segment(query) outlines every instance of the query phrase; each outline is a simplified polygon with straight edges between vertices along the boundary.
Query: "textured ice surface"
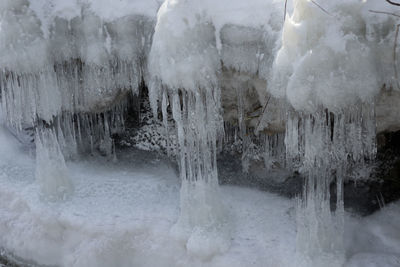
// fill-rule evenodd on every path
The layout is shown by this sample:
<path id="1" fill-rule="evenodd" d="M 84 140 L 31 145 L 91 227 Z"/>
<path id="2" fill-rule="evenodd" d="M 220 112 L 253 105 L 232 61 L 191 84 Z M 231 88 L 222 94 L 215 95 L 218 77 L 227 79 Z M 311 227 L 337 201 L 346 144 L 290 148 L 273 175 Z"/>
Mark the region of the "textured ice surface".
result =
<path id="1" fill-rule="evenodd" d="M 280 197 L 252 190 L 226 186 L 221 189 L 222 198 L 228 209 L 227 219 L 231 221 L 231 244 L 222 255 L 214 241 L 221 237 L 219 232 L 196 232 L 188 244 L 181 241 L 171 229 L 179 215 L 179 180 L 174 170 L 164 162 L 142 152 L 120 155 L 118 163 L 107 162 L 103 159 L 84 160 L 79 163 L 69 163 L 70 176 L 76 188 L 74 195 L 67 202 L 55 203 L 41 201 L 37 193 L 38 187 L 34 182 L 34 162 L 30 157 L 18 152 L 18 143 L 14 142 L 1 131 L 1 140 L 2 148 L 10 147 L 7 154 L 1 154 L 0 173 L 0 233 L 0 244 L 9 251 L 25 259 L 31 259 L 44 264 L 56 264 L 62 266 L 167 266 L 240 266 L 252 264 L 259 266 L 287 266 L 290 262 L 290 257 L 284 256 L 293 254 L 294 246 L 294 223 L 291 212 L 293 203 Z M 206 254 L 220 254 L 210 258 L 190 251 L 208 250 Z M 286 229 L 279 234 L 277 228 Z M 277 219 L 268 220 L 270 216 Z M 3 140 L 9 144 L 3 145 Z"/>
<path id="2" fill-rule="evenodd" d="M 171 230 L 178 217 L 179 211 L 179 180 L 175 172 L 164 161 L 144 152 L 135 152 L 119 155 L 119 163 L 113 163 L 102 158 L 95 158 L 68 164 L 71 179 L 76 187 L 75 193 L 68 202 L 55 203 L 43 201 L 38 197 L 38 186 L 35 182 L 34 173 L 35 166 L 31 155 L 2 128 L 0 132 L 0 211 L 0 243 L 3 248 L 17 256 L 43 264 L 66 266 L 247 266 L 292 266 L 296 265 L 295 252 L 296 226 L 295 221 L 295 203 L 284 198 L 268 193 L 250 189 L 227 186 L 221 186 L 222 198 L 227 207 L 231 230 L 231 244 L 226 251 L 210 258 L 206 258 L 190 252 L 192 248 L 201 244 L 201 248 L 218 253 L 218 248 L 213 247 L 211 240 L 204 240 L 209 234 L 204 235 L 197 233 L 189 244 L 181 242 Z M 400 241 L 399 231 L 400 203 L 393 203 L 380 212 L 363 219 L 346 216 L 345 231 L 346 266 L 383 266 L 391 267 L 398 266 Z M 219 238 L 219 233 L 214 232 L 212 241 Z M 327 259 L 322 266 L 328 266 L 331 259 Z M 204 246 L 209 242 L 210 246 Z"/>

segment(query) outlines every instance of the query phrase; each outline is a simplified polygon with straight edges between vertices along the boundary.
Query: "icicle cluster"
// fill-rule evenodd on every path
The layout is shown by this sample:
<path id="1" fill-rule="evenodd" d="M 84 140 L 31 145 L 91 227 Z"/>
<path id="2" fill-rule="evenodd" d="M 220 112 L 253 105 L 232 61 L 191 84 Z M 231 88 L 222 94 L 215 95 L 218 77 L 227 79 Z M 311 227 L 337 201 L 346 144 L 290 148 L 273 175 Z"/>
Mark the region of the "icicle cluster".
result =
<path id="1" fill-rule="evenodd" d="M 69 113 L 63 113 L 55 119 L 53 126 L 56 130 L 58 139 L 63 152 L 66 158 L 72 158 L 79 153 L 89 152 L 94 155 L 98 150 L 102 155 L 109 156 L 115 156 L 115 145 L 112 135 L 122 133 L 125 129 L 125 119 L 124 117 L 127 111 L 127 104 L 125 100 L 120 104 L 113 107 L 110 111 L 99 113 L 81 113 L 73 115 Z"/>
<path id="2" fill-rule="evenodd" d="M 160 9 L 150 56 L 150 69 L 152 69 L 152 82 L 149 88 L 150 102 L 156 118 L 159 102 L 163 116 L 163 123 L 168 128 L 168 106 L 170 106 L 176 126 L 180 148 L 180 167 L 182 180 L 191 182 L 202 181 L 216 184 L 216 149 L 217 139 L 223 134 L 223 123 L 221 113 L 221 94 L 217 76 L 220 66 L 215 38 L 215 29 L 206 16 L 200 15 L 202 10 L 190 10 L 191 1 L 166 1 Z M 198 15 L 198 20 L 188 15 L 189 21 L 176 24 L 181 16 L 186 16 L 188 11 Z"/>
<path id="3" fill-rule="evenodd" d="M 180 176 L 182 181 L 181 194 L 181 214 L 175 229 L 187 242 L 186 246 L 190 252 L 202 257 L 208 257 L 217 252 L 209 246 L 207 242 L 214 242 L 218 250 L 225 250 L 229 239 L 224 237 L 220 240 L 215 238 L 226 231 L 221 227 L 224 222 L 225 218 L 219 197 L 217 165 L 217 142 L 223 138 L 223 125 L 221 105 L 221 91 L 217 77 L 217 73 L 221 67 L 216 47 L 215 28 L 208 20 L 207 15 L 198 10 L 190 7 L 199 7 L 195 1 L 166 1 L 160 9 L 150 56 L 150 69 L 152 69 L 152 82 L 149 89 L 151 105 L 156 118 L 159 104 L 161 108 L 164 126 L 168 127 L 168 106 L 170 107 L 178 135 Z M 207 239 L 213 234 L 212 241 Z"/>
<path id="4" fill-rule="evenodd" d="M 376 150 L 375 138 L 376 134 L 374 104 L 360 104 L 339 113 L 331 113 L 326 108 L 312 114 L 300 114 L 291 110 L 288 114 L 286 136 L 285 140 L 287 165 L 293 168 L 298 168 L 306 177 L 302 201 L 300 201 L 297 210 L 297 220 L 298 226 L 297 247 L 298 251 L 302 256 L 306 255 L 313 262 L 313 266 L 318 266 L 318 261 L 327 255 L 334 255 L 337 260 L 343 257 L 343 222 L 344 218 L 343 183 L 351 168 L 355 166 L 362 167 L 366 161 L 372 160 L 375 156 Z M 332 184 L 336 194 L 331 196 Z M 336 200 L 336 205 L 332 206 L 332 200 Z"/>
<path id="5" fill-rule="evenodd" d="M 272 85 L 268 89 L 272 95 L 286 99 L 291 106 L 287 114 L 285 141 L 287 168 L 299 170 L 306 178 L 303 195 L 297 208 L 297 249 L 300 256 L 306 261 L 305 266 L 321 266 L 328 262 L 334 262 L 333 266 L 341 266 L 344 257 L 343 248 L 343 225 L 344 215 L 343 192 L 343 182 L 349 171 L 356 165 L 361 168 L 365 162 L 374 158 L 376 151 L 375 137 L 376 133 L 374 99 L 379 90 L 379 72 L 376 68 L 376 59 L 374 55 L 374 46 L 368 42 L 363 29 L 368 22 L 361 17 L 361 12 L 356 12 L 357 16 L 350 14 L 351 10 L 362 10 L 364 3 L 343 1 L 327 2 L 322 6 L 306 0 L 295 0 L 292 17 L 287 16 L 282 33 L 282 45 L 274 62 Z M 336 205 L 331 205 L 336 199 Z"/>
<path id="6" fill-rule="evenodd" d="M 142 15 L 130 15 L 105 21 L 91 11 L 91 7 L 83 5 L 80 14 L 67 18 L 55 16 L 50 18 L 48 24 L 42 25 L 43 21 L 39 21 L 27 0 L 17 1 L 6 0 L 0 6 L 0 22 L 1 28 L 0 35 L 0 89 L 3 112 L 11 125 L 16 128 L 21 129 L 27 125 L 32 126 L 40 119 L 52 124 L 54 118 L 66 112 L 73 114 L 84 113 L 98 113 L 109 110 L 127 96 L 129 92 L 136 94 L 143 78 L 147 75 L 146 56 L 149 51 L 154 23 L 153 19 Z"/>

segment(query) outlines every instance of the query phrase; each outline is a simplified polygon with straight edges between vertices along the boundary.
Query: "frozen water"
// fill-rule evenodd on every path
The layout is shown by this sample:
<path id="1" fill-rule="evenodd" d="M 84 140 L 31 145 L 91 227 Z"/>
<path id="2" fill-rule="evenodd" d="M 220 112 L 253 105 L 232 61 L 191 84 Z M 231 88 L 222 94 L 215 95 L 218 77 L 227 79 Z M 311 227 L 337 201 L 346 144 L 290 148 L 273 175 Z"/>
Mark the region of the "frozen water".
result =
<path id="1" fill-rule="evenodd" d="M 190 242 L 181 242 L 171 230 L 179 216 L 179 179 L 175 172 L 165 161 L 143 151 L 120 154 L 118 163 L 114 163 L 103 158 L 96 158 L 68 164 L 70 180 L 75 184 L 75 192 L 67 202 L 42 202 L 37 193 L 38 188 L 34 176 L 35 162 L 3 127 L 0 131 L 0 142 L 2 150 L 0 157 L 0 238 L 0 244 L 9 253 L 42 264 L 62 266 L 176 266 L 290 266 L 299 265 L 295 258 L 296 230 L 295 202 L 266 192 L 230 186 L 220 186 L 221 199 L 228 211 L 231 227 L 230 233 L 231 241 L 229 248 L 221 253 L 220 248 L 208 243 L 200 231 L 193 235 Z M 400 240 L 399 234 L 400 203 L 393 203 L 381 211 L 366 218 L 359 218 L 346 215 L 344 240 L 346 255 L 344 266 L 386 266 L 391 267 L 398 266 Z M 208 249 L 214 257 L 208 258 L 192 252 Z M 201 250 L 192 249 L 201 244 Z M 209 240 L 218 240 L 218 236 Z"/>
<path id="2" fill-rule="evenodd" d="M 43 198 L 53 201 L 60 200 L 65 200 L 73 191 L 73 185 L 70 179 L 63 155 L 60 148 L 55 132 L 53 130 L 44 128 L 42 129 L 37 129 L 35 141 L 36 141 L 36 167 L 35 176 L 40 188 Z"/>
<path id="3" fill-rule="evenodd" d="M 297 169 L 307 176 L 302 197 L 297 206 L 297 250 L 299 259 L 309 266 L 320 266 L 324 262 L 330 266 L 342 266 L 344 261 L 343 240 L 344 229 L 343 224 L 344 217 L 343 186 L 344 179 L 353 165 L 358 164 L 363 167 L 364 162 L 375 158 L 376 149 L 375 136 L 376 136 L 374 120 L 375 116 L 373 105 L 359 104 L 340 113 L 332 113 L 325 109 L 313 114 L 301 113 L 289 111 L 288 116 L 285 141 L 288 166 Z M 331 196 L 331 189 L 333 183 L 337 196 Z M 335 207 L 331 207 L 331 197 L 337 200 Z"/>
<path id="4" fill-rule="evenodd" d="M 108 110 L 117 105 L 130 93 L 137 94 L 139 85 L 147 74 L 146 58 L 150 47 L 154 23 L 154 15 L 157 4 L 144 5 L 141 1 L 120 3 L 119 8 L 130 14 L 106 14 L 102 11 L 115 9 L 100 9 L 97 1 L 85 3 L 79 1 L 67 3 L 60 1 L 7 1 L 0 6 L 0 21 L 1 29 L 0 91 L 2 95 L 2 107 L 10 124 L 17 129 L 36 124 L 39 119 L 51 124 L 55 118 L 66 112 L 73 114 L 85 112 L 100 113 Z M 154 10 L 148 13 L 143 10 Z"/>
<path id="5" fill-rule="evenodd" d="M 2 233 L 9 233 L 0 237 L 0 243 L 9 251 L 27 260 L 31 259 L 43 264 L 50 264 L 62 266 L 189 266 L 240 266 L 252 264 L 259 266 L 288 266 L 290 258 L 283 255 L 293 255 L 294 223 L 290 210 L 293 206 L 293 202 L 274 195 L 262 193 L 258 191 L 227 186 L 221 188 L 220 194 L 231 220 L 231 244 L 222 251 L 219 242 L 226 242 L 218 231 L 202 232 L 213 229 L 197 228 L 188 242 L 182 242 L 176 235 L 180 233 L 170 231 L 179 216 L 179 194 L 180 180 L 173 169 L 163 161 L 141 151 L 121 154 L 117 163 L 113 163 L 100 158 L 73 163 L 68 163 L 70 177 L 75 186 L 75 192 L 68 202 L 53 203 L 40 201 L 33 175 L 34 163 L 32 159 L 18 152 L 18 145 L 2 130 L 0 140 L 7 142 L 5 148 L 10 147 L 10 153 L 1 154 L 0 197 L 0 228 Z M 274 231 L 280 227 L 287 229 L 280 233 Z M 260 229 L 269 229 L 270 234 L 263 233 Z M 268 220 L 271 214 L 276 220 Z"/>
<path id="6" fill-rule="evenodd" d="M 107 1 L 5 0 L 0 3 L 0 89 L 2 110 L 9 125 L 19 130 L 36 125 L 40 126 L 36 138 L 36 184 L 29 184 L 29 166 L 24 169 L 7 159 L 2 164 L 1 188 L 4 216 L 0 216 L 0 226 L 8 235 L 3 238 L 6 248 L 25 258 L 48 264 L 85 266 L 112 265 L 202 265 L 206 260 L 211 265 L 228 265 L 231 259 L 238 259 L 241 265 L 249 265 L 251 260 L 241 258 L 254 254 L 245 249 L 246 253 L 237 256 L 231 252 L 247 243 L 246 239 L 236 240 L 238 233 L 233 222 L 248 223 L 234 212 L 240 202 L 229 194 L 241 192 L 238 188 L 219 188 L 216 158 L 226 136 L 241 145 L 243 171 L 249 170 L 252 160 L 263 160 L 267 168 L 285 165 L 308 176 L 301 203 L 292 204 L 279 198 L 259 196 L 282 210 L 277 211 L 287 239 L 264 255 L 265 246 L 257 247 L 255 264 L 262 266 L 315 265 L 342 265 L 349 257 L 343 245 L 345 235 L 342 184 L 349 167 L 373 158 L 375 153 L 375 100 L 381 84 L 398 91 L 396 64 L 391 43 L 395 36 L 395 18 L 384 18 L 368 9 L 391 10 L 375 1 L 323 1 L 295 0 L 283 24 L 284 1 L 178 0 L 154 1 L 116 1 L 111 9 Z M 155 120 L 161 110 L 167 149 L 172 141 L 169 135 L 171 130 L 176 130 L 179 147 L 180 188 L 180 216 L 177 215 L 176 180 L 172 183 L 160 173 L 129 171 L 135 179 L 130 180 L 116 168 L 104 173 L 116 179 L 111 181 L 95 171 L 100 163 L 72 164 L 68 173 L 64 158 L 73 159 L 80 152 L 100 153 L 117 164 L 113 134 L 123 131 L 127 94 L 137 94 L 143 81 L 149 86 L 150 100 Z M 285 205 L 297 208 L 297 258 L 291 257 L 294 247 L 284 242 L 294 239 L 293 214 L 282 216 Z M 279 224 L 264 213 L 253 232 L 269 234 L 261 238 L 277 237 L 267 226 Z M 371 255 L 383 252 L 359 250 L 350 260 L 349 265 L 374 264 Z M 79 184 L 70 203 L 41 203 L 32 193 L 36 188 L 50 200 L 63 199 L 73 191 L 73 184 Z M 115 215 L 132 224 L 123 224 L 114 236 L 113 230 L 120 219 L 98 222 L 112 212 L 110 201 L 125 210 Z M 41 240 L 36 255 L 29 241 L 25 245 L 16 231 L 22 229 Z M 161 205 L 149 206 L 152 202 L 167 204 L 170 210 L 159 228 L 156 222 L 162 212 Z M 232 132 L 225 133 L 223 117 L 232 117 L 237 125 Z M 382 264 L 395 264 L 399 257 L 394 251 Z M 222 98 L 235 103 L 224 115 Z M 260 192 L 246 191 L 243 195 L 251 200 Z M 96 192 L 95 176 L 104 177 Z M 336 184 L 336 196 L 330 196 L 331 183 Z M 336 197 L 336 207 L 330 207 L 330 197 Z M 54 257 L 42 254 L 49 246 Z M 281 127 L 286 119 L 285 143 Z M 91 211 L 92 203 L 100 203 L 98 210 Z M 109 198 L 105 200 L 95 193 L 105 193 Z M 133 249 L 136 259 L 126 257 Z M 92 179 L 77 175 L 77 169 Z M 40 230 L 49 225 L 50 233 Z M 173 245 L 164 249 L 171 238 Z M 24 188 L 18 183 L 26 178 Z M 52 248 L 49 243 L 63 245 Z M 255 211 L 248 202 L 246 208 Z M 57 214 L 47 214 L 48 208 Z M 104 232 L 106 237 L 97 239 Z"/>
<path id="7" fill-rule="evenodd" d="M 158 106 L 157 102 L 161 103 L 161 109 L 165 127 L 168 132 L 167 117 L 167 103 L 171 104 L 172 114 L 176 125 L 179 147 L 179 157 L 178 161 L 182 183 L 180 197 L 180 216 L 176 226 L 178 232 L 187 232 L 186 236 L 179 237 L 187 241 L 187 249 L 194 254 L 208 259 L 215 253 L 227 251 L 229 244 L 229 231 L 226 224 L 227 218 L 220 197 L 218 185 L 217 162 L 217 141 L 222 139 L 223 133 L 223 124 L 221 110 L 220 88 L 217 77 L 217 72 L 220 67 L 215 36 L 215 29 L 206 14 L 201 15 L 201 6 L 194 1 L 166 1 L 159 10 L 157 23 L 150 55 L 150 66 L 153 83 L 149 89 L 153 112 L 157 114 Z M 214 247 L 209 250 L 211 243 Z"/>

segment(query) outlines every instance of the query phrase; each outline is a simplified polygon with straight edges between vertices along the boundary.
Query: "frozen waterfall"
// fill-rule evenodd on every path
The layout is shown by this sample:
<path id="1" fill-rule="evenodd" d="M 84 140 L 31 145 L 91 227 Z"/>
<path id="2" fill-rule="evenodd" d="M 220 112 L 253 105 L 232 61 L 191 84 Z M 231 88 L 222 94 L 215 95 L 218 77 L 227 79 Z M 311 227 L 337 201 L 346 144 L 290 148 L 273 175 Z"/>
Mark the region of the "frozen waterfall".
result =
<path id="1" fill-rule="evenodd" d="M 389 4 L 372 0 L 357 1 L 268 0 L 236 1 L 222 0 L 167 0 L 163 1 L 123 0 L 114 2 L 105 0 L 0 0 L 0 111 L 5 124 L 17 135 L 30 135 L 35 146 L 35 179 L 41 201 L 57 205 L 66 205 L 82 192 L 68 169 L 79 161 L 98 157 L 118 165 L 121 143 L 148 141 L 162 154 L 178 165 L 180 186 L 179 214 L 169 229 L 168 238 L 179 244 L 189 256 L 201 262 L 210 261 L 227 252 L 239 242 L 235 237 L 240 227 L 233 222 L 232 208 L 225 201 L 218 175 L 219 159 L 228 154 L 241 162 L 239 177 L 262 176 L 261 182 L 272 184 L 275 176 L 281 176 L 279 181 L 291 179 L 304 179 L 302 191 L 297 197 L 295 207 L 296 238 L 294 266 L 341 266 L 346 265 L 344 183 L 352 179 L 354 169 L 367 169 L 377 160 L 377 134 L 400 131 L 397 62 L 400 45 L 392 45 L 398 36 L 396 15 Z M 122 153 L 123 160 L 137 162 Z M 159 194 L 169 195 L 169 188 Z"/>

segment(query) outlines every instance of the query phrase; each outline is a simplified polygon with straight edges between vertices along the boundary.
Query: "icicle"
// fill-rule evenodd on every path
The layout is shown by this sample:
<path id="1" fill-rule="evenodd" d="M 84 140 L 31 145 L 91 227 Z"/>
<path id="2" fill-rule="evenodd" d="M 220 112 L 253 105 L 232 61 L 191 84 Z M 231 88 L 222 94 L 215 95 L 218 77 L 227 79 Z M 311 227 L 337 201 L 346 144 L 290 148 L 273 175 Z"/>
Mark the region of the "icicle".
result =
<path id="1" fill-rule="evenodd" d="M 90 135 L 90 148 L 91 150 L 90 151 L 91 155 L 94 155 L 94 146 L 93 135 Z"/>
<path id="2" fill-rule="evenodd" d="M 167 154 L 169 157 L 171 153 L 170 150 L 170 142 L 168 124 L 168 114 L 167 110 L 168 102 L 167 90 L 165 87 L 163 91 L 162 104 L 162 111 L 163 125 L 165 130 L 166 142 Z"/>
<path id="3" fill-rule="evenodd" d="M 115 164 L 118 160 L 117 159 L 116 151 L 116 147 L 114 139 L 112 139 L 112 145 L 113 149 L 112 153 L 113 157 L 113 161 Z"/>
<path id="4" fill-rule="evenodd" d="M 278 167 L 283 167 L 285 163 L 285 153 L 284 138 L 284 134 L 280 133 L 276 133 L 276 134 L 269 135 L 265 135 L 263 142 L 264 148 L 264 164 L 266 169 L 272 169 Z"/>
<path id="5" fill-rule="evenodd" d="M 300 159 L 301 172 L 307 177 L 302 198 L 299 202 L 297 208 L 297 247 L 300 257 L 306 257 L 307 265 L 312 266 L 321 266 L 326 258 L 330 258 L 338 267 L 344 261 L 343 242 L 344 224 L 343 182 L 346 176 L 355 164 L 364 164 L 364 158 L 372 159 L 376 153 L 375 134 L 375 128 L 363 120 L 374 121 L 373 105 L 359 104 L 353 107 L 334 114 L 325 109 L 311 115 L 289 112 L 287 121 L 286 146 L 287 160 L 293 160 Z M 331 210 L 331 198 L 330 191 L 332 183 L 336 186 L 336 207 Z"/>
<path id="6" fill-rule="evenodd" d="M 180 155 L 179 159 L 180 165 L 180 175 L 182 180 L 181 193 L 181 213 L 178 221 L 173 230 L 178 236 L 184 235 L 182 238 L 189 238 L 187 245 L 189 250 L 193 251 L 193 253 L 200 253 L 197 247 L 200 244 L 192 242 L 198 242 L 202 240 L 212 233 L 218 232 L 218 235 L 223 235 L 221 249 L 226 249 L 229 244 L 227 230 L 223 227 L 226 217 L 223 206 L 219 197 L 218 177 L 216 160 L 217 148 L 217 141 L 218 137 L 223 135 L 222 126 L 222 119 L 218 112 L 220 101 L 218 94 L 213 94 L 213 90 L 219 90 L 219 87 L 214 89 L 199 89 L 199 92 L 183 91 L 169 91 L 172 102 L 173 117 L 177 127 Z M 207 252 L 201 250 L 202 254 Z M 199 234 L 203 236 L 198 237 Z"/>

